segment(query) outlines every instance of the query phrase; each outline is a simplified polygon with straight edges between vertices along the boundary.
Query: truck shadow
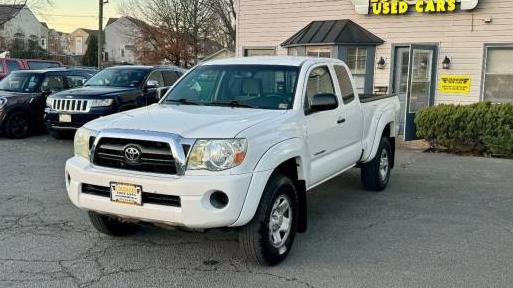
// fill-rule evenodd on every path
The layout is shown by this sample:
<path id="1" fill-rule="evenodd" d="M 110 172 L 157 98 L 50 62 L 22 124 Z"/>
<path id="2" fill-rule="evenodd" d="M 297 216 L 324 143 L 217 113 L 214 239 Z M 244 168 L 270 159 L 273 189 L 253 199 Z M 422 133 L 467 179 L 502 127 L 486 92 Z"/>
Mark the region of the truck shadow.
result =
<path id="1" fill-rule="evenodd" d="M 367 228 L 374 221 L 379 221 L 376 211 L 370 208 L 377 206 L 372 202 L 379 201 L 385 196 L 365 191 L 360 182 L 360 172 L 357 168 L 333 179 L 309 192 L 308 196 L 308 215 L 309 227 L 306 233 L 297 235 L 295 246 L 284 265 L 295 265 L 307 261 L 311 263 L 324 263 L 326 255 L 333 255 L 333 249 L 351 249 L 351 246 L 339 246 L 350 233 L 356 233 Z M 180 250 L 175 249 L 173 243 L 180 245 L 193 245 L 197 251 L 195 255 L 203 255 L 196 260 L 206 266 L 216 266 L 228 263 L 239 263 L 255 268 L 253 264 L 244 262 L 239 253 L 237 231 L 233 229 L 219 230 L 213 230 L 201 233 L 178 230 L 168 230 L 152 227 L 147 227 L 131 239 L 149 244 L 164 245 L 171 245 L 161 253 L 181 254 Z"/>

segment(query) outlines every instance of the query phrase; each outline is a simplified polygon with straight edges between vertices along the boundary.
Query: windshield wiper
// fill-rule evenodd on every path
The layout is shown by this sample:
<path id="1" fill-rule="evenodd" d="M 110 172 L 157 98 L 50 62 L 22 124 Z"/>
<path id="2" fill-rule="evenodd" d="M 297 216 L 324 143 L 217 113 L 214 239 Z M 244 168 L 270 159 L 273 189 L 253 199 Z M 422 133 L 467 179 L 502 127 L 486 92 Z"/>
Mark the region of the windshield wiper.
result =
<path id="1" fill-rule="evenodd" d="M 224 106 L 231 107 L 236 108 L 234 107 L 241 108 L 259 108 L 247 104 L 243 104 L 235 100 L 228 102 L 215 102 L 209 103 L 209 105 L 218 106 Z"/>
<path id="2" fill-rule="evenodd" d="M 179 99 L 169 99 L 164 102 L 169 102 L 176 103 L 184 105 L 200 105 L 199 103 L 193 102 L 183 98 Z"/>

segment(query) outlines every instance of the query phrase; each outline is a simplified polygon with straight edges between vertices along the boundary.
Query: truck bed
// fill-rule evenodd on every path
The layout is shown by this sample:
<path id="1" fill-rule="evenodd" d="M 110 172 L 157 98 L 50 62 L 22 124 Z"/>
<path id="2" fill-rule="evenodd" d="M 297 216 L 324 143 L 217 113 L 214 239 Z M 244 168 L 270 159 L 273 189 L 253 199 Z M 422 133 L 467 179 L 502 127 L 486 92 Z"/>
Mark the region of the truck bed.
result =
<path id="1" fill-rule="evenodd" d="M 393 117 L 390 120 L 394 121 L 394 127 L 390 127 L 391 131 L 391 135 L 397 135 L 397 125 L 400 106 L 398 97 L 395 95 L 370 95 L 360 95 L 360 100 L 362 109 L 364 126 L 363 141 L 362 141 L 364 153 L 362 160 L 365 161 L 371 159 L 373 149 L 375 149 L 374 144 L 379 143 L 379 139 L 382 128 L 378 127 L 379 123 L 382 123 L 382 117 L 387 118 Z"/>
<path id="2" fill-rule="evenodd" d="M 381 100 L 394 97 L 398 95 L 394 94 L 389 94 L 385 95 L 379 94 L 360 94 L 359 97 L 361 103 L 366 103 Z"/>

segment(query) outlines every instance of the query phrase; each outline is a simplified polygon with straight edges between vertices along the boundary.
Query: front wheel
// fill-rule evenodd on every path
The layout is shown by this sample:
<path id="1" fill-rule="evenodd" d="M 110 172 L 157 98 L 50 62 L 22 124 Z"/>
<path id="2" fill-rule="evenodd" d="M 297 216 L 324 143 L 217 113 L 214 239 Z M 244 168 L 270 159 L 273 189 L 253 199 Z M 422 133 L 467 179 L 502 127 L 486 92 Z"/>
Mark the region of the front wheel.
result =
<path id="1" fill-rule="evenodd" d="M 379 192 L 384 190 L 387 186 L 390 180 L 390 176 L 392 165 L 392 158 L 393 156 L 390 142 L 388 138 L 382 137 L 380 143 L 379 147 L 375 158 L 371 162 L 363 164 L 361 168 L 361 179 L 363 184 L 365 188 L 371 191 Z"/>
<path id="2" fill-rule="evenodd" d="M 270 266 L 278 264 L 286 258 L 292 247 L 298 224 L 297 193 L 294 183 L 287 177 L 276 173 L 269 181 L 265 189 L 260 203 L 254 218 L 249 224 L 241 229 L 239 233 L 239 245 L 243 253 L 248 259 L 252 260 L 261 265 L 266 265 Z"/>
<path id="3" fill-rule="evenodd" d="M 8 117 L 6 121 L 5 129 L 5 133 L 8 138 L 18 139 L 25 138 L 30 134 L 31 128 L 30 118 L 28 114 L 20 111 L 21 112 L 14 112 L 10 115 Z"/>

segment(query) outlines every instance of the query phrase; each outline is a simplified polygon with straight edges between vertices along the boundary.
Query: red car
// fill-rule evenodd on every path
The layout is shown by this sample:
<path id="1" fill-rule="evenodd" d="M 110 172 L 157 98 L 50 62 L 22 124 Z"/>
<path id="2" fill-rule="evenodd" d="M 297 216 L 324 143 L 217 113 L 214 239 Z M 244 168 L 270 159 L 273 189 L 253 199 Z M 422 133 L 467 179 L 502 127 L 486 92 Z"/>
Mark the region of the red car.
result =
<path id="1" fill-rule="evenodd" d="M 9 58 L 0 58 L 0 80 L 2 79 L 14 71 L 23 70 L 41 70 L 50 68 L 54 68 L 63 66 L 61 62 L 56 61 L 46 60 L 19 59 Z"/>

